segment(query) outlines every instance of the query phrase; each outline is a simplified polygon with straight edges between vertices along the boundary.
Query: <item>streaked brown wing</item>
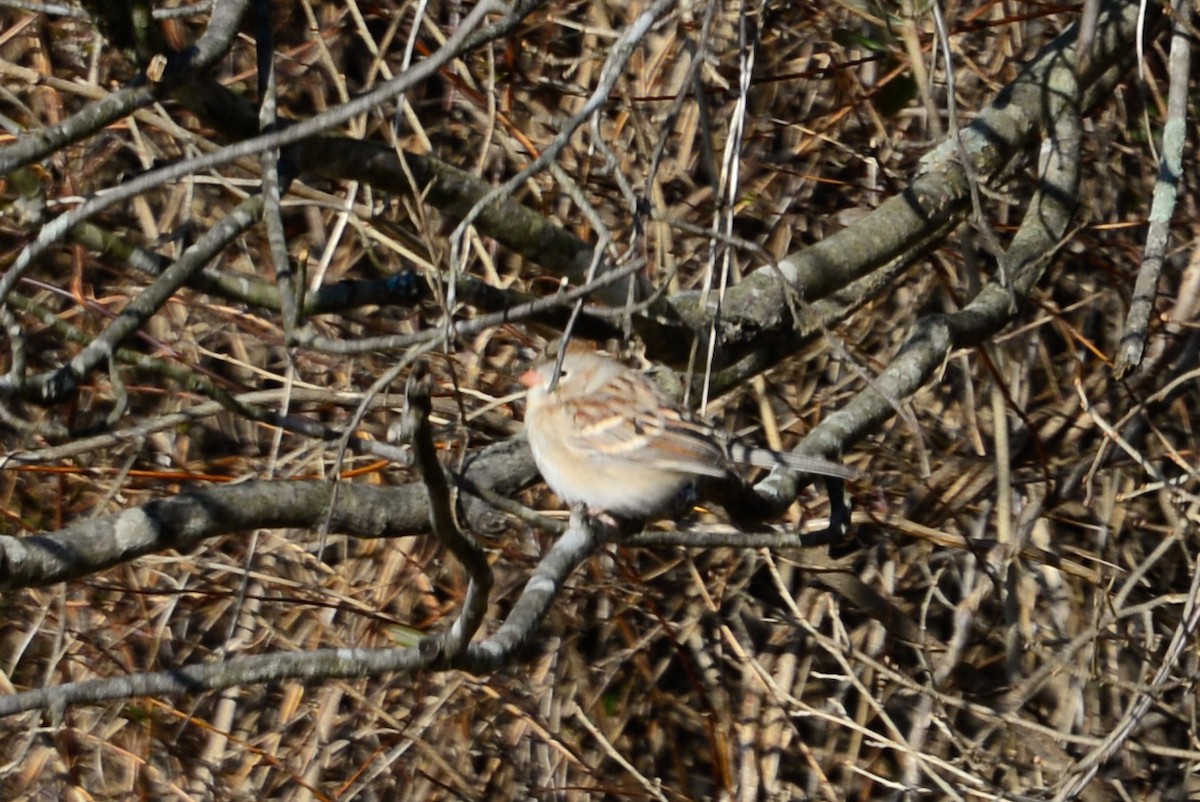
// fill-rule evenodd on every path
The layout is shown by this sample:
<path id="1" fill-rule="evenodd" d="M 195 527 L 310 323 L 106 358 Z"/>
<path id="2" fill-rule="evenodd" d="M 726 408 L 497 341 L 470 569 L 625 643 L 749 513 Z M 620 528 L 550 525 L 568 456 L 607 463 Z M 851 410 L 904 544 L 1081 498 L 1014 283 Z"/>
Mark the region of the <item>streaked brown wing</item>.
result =
<path id="1" fill-rule="evenodd" d="M 703 429 L 692 424 L 672 409 L 664 406 L 651 386 L 642 380 L 629 381 L 630 377 L 622 376 L 591 394 L 589 398 L 569 401 L 576 425 L 572 430 L 571 442 L 574 448 L 592 450 L 615 459 L 623 459 L 688 474 L 722 476 L 726 473 L 724 451 L 706 437 Z M 611 414 L 614 409 L 635 410 L 634 414 Z"/>

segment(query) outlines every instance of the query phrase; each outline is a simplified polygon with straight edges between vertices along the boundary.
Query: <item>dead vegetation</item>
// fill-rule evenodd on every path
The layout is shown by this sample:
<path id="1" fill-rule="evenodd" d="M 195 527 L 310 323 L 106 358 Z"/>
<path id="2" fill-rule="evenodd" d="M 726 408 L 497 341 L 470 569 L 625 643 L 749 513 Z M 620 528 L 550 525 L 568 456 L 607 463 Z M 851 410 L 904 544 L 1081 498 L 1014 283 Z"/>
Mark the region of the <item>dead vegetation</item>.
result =
<path id="1" fill-rule="evenodd" d="M 1141 367 L 1114 370 L 1142 258 L 1168 100 L 1170 29 L 1151 15 L 1142 79 L 1134 68 L 1132 27 L 1102 15 L 1091 58 L 1072 63 L 1084 108 L 1065 199 L 1037 159 L 1046 130 L 1071 130 L 1070 114 L 971 152 L 983 218 L 974 213 L 948 132 L 947 75 L 931 7 L 907 3 L 518 3 L 511 24 L 399 93 L 279 150 L 277 174 L 263 145 L 209 166 L 187 161 L 258 134 L 260 96 L 275 94 L 281 129 L 341 108 L 430 59 L 479 7 L 466 3 L 252 3 L 221 30 L 236 1 L 126 31 L 122 4 L 85 3 L 40 14 L 0 2 L 2 256 L 6 280 L 2 408 L 4 559 L 0 564 L 0 679 L 5 694 L 47 688 L 49 703 L 0 719 L 0 794 L 6 799 L 1086 799 L 1184 800 L 1195 796 L 1196 437 L 1196 264 L 1189 251 L 1197 198 L 1182 184 Z M 516 373 L 567 322 L 561 279 L 581 285 L 597 241 L 607 248 L 600 272 L 635 268 L 640 284 L 611 283 L 584 306 L 575 334 L 705 377 L 709 326 L 718 325 L 710 413 L 785 448 L 842 409 L 840 439 L 818 429 L 857 468 L 853 545 L 795 549 L 793 538 L 823 527 L 830 505 L 819 484 L 777 515 L 784 533 L 733 534 L 707 512 L 599 548 L 562 586 L 528 642 L 499 668 L 479 675 L 426 662 L 419 671 L 283 670 L 252 682 L 230 675 L 190 694 L 119 692 L 101 702 L 65 704 L 54 694 L 71 684 L 342 648 L 417 652 L 421 635 L 445 632 L 463 610 L 469 576 L 429 532 L 419 476 L 381 445 L 399 416 L 412 363 L 432 373 L 435 444 L 452 473 L 474 458 L 495 491 L 543 512 L 556 506 L 521 455 L 488 451 L 520 431 Z M 1081 10 L 1035 3 L 946 4 L 959 126 L 983 116 Z M 465 500 L 459 519 L 477 535 L 495 576 L 479 641 L 495 635 L 558 533 Z M 260 524 L 218 535 L 165 527 L 130 559 L 117 514 L 248 481 L 237 514 Z M 81 550 L 57 563 L 16 563 L 17 544 L 75 526 Z M 463 228 L 458 225 L 478 199 L 550 152 L 554 158 Z M 55 233 L 51 221 L 139 180 L 136 193 Z M 929 229 L 892 231 L 879 208 L 901 197 Z M 203 40 L 190 65 L 170 59 L 159 82 L 138 79 L 159 55 Z M 1028 211 L 1044 209 L 1050 237 L 1023 262 Z M 302 508 L 337 479 L 344 493 L 327 501 L 341 526 Z M 275 88 L 259 84 L 257 50 L 274 51 Z M 621 70 L 605 65 L 651 10 Z M 720 292 L 722 271 L 730 285 L 715 319 L 700 294 Z M 191 271 L 171 288 L 163 277 L 181 264 Z M 277 205 L 264 174 L 286 187 Z M 361 488 L 385 492 L 376 510 Z"/>

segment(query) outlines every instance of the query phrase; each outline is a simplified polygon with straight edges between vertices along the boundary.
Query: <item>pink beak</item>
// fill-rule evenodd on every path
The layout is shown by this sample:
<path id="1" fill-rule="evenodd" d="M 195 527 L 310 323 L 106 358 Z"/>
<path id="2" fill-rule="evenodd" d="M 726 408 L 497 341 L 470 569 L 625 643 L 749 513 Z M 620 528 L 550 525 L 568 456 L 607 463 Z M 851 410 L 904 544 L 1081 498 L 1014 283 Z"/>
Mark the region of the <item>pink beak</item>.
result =
<path id="1" fill-rule="evenodd" d="M 531 368 L 524 372 L 519 378 L 520 383 L 528 388 L 531 388 L 540 384 L 544 381 L 542 375 L 535 369 Z"/>

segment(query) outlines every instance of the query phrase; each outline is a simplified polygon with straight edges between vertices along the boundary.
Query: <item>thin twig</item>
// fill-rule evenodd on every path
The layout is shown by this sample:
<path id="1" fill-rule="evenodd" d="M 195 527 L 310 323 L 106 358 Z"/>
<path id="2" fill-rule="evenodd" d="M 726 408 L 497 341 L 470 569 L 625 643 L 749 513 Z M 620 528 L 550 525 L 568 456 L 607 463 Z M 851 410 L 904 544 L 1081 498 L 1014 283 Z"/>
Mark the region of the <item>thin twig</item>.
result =
<path id="1" fill-rule="evenodd" d="M 423 639 L 419 647 L 424 655 L 439 659 L 454 659 L 462 653 L 481 624 L 486 612 L 493 576 L 482 548 L 470 534 L 460 531 L 455 521 L 450 486 L 439 460 L 430 425 L 432 379 L 419 364 L 410 372 L 405 391 L 406 403 L 403 418 L 404 435 L 413 445 L 414 464 L 428 492 L 430 526 L 435 537 L 465 568 L 470 578 L 461 613 L 446 632 Z"/>

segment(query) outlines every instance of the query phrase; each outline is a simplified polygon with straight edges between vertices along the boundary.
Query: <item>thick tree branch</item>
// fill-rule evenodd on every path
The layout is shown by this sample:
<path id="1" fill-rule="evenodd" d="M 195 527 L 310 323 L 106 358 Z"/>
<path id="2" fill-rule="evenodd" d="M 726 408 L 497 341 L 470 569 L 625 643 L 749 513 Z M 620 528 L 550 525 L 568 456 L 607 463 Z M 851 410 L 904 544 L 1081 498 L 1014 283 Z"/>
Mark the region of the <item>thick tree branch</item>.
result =
<path id="1" fill-rule="evenodd" d="M 746 362 L 713 377 L 717 389 L 731 387 L 768 366 L 755 352 L 766 353 L 777 361 L 840 318 L 791 320 L 789 294 L 811 304 L 898 262 L 909 265 L 963 219 L 970 206 L 969 184 L 954 142 L 949 139 L 922 159 L 922 169 L 904 192 L 888 200 L 852 226 L 780 261 L 778 265 L 760 268 L 727 292 L 722 305 L 718 341 L 726 344 L 725 363 L 745 358 Z M 1079 26 L 1073 26 L 1048 46 L 959 136 L 979 180 L 995 188 L 1036 156 L 1031 145 L 1055 124 L 1054 106 L 1047 105 L 1047 87 L 1056 71 L 1076 69 L 1081 55 L 1076 50 Z M 1078 75 L 1083 108 L 1097 101 L 1132 62 L 1139 10 L 1137 3 L 1111 0 L 1104 7 L 1084 74 Z M 711 323 L 713 310 L 701 308 L 699 293 L 682 293 L 670 299 L 679 317 L 694 331 L 703 331 Z M 655 353 L 670 362 L 679 355 Z M 880 292 L 891 284 L 879 283 L 872 290 Z M 1149 12 L 1156 20 L 1159 13 L 1152 7 Z"/>
<path id="2" fill-rule="evenodd" d="M 0 717 L 35 709 L 50 709 L 60 713 L 65 706 L 141 696 L 173 696 L 285 679 L 318 678 L 322 680 L 361 677 L 433 667 L 450 667 L 477 673 L 493 671 L 509 663 L 534 634 L 569 575 L 598 547 L 600 540 L 581 513 L 574 514 L 570 528 L 541 560 L 505 622 L 492 637 L 471 645 L 454 657 L 416 647 L 397 649 L 319 649 L 303 652 L 273 652 L 269 654 L 235 658 L 222 663 L 184 666 L 173 670 L 70 683 L 0 696 Z"/>
<path id="3" fill-rule="evenodd" d="M 429 524 L 428 492 L 420 483 L 385 489 L 344 482 L 337 489 L 329 482 L 300 481 L 292 482 L 253 482 L 200 489 L 117 513 L 75 523 L 55 532 L 19 538 L 0 535 L 0 591 L 46 585 L 78 578 L 137 557 L 169 549 L 184 552 L 215 536 L 264 528 L 319 529 L 329 514 L 329 531 L 360 537 L 397 537 L 428 533 Z M 536 473 L 527 449 L 520 449 L 516 440 L 485 449 L 464 468 L 467 480 L 509 496 L 533 480 Z M 480 512 L 479 523 L 487 528 L 486 515 Z"/>
<path id="4" fill-rule="evenodd" d="M 141 80 L 130 86 L 113 93 L 57 124 L 43 129 L 28 132 L 0 150 L 0 175 L 42 159 L 66 146 L 90 135 L 169 94 L 176 89 L 197 81 L 197 76 L 228 52 L 248 0 L 221 0 L 214 4 L 207 27 L 195 46 L 168 59 L 168 67 L 158 83 Z M 31 75 L 29 80 L 37 80 L 37 75 Z"/>

